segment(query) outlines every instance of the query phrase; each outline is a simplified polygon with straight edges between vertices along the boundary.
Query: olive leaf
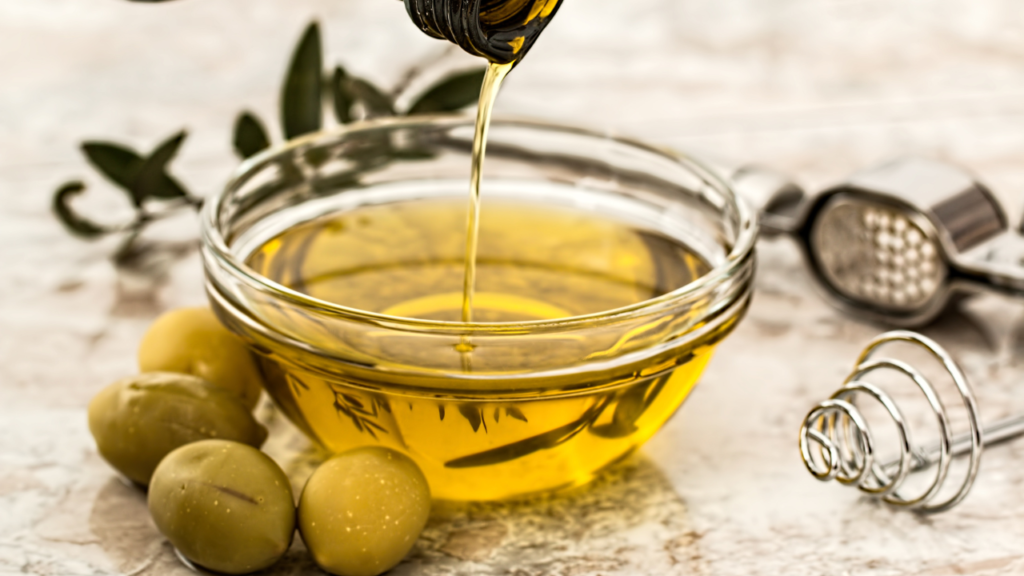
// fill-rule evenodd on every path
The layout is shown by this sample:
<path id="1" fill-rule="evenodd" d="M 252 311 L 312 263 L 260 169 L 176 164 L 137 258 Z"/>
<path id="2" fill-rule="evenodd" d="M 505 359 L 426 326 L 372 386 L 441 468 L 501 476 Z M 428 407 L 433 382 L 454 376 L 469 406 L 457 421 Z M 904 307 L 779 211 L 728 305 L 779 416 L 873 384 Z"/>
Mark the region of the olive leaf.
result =
<path id="1" fill-rule="evenodd" d="M 471 404 L 460 404 L 458 407 L 459 412 L 469 423 L 475 433 L 483 426 L 485 432 L 487 432 L 487 426 L 480 408 Z"/>
<path id="2" fill-rule="evenodd" d="M 347 416 L 357 431 L 369 434 L 372 438 L 377 439 L 377 431 L 388 434 L 388 430 L 376 422 L 381 405 L 376 401 L 371 404 L 372 410 L 367 409 L 365 403 L 355 396 L 337 390 L 333 390 L 335 396 L 334 407 L 339 415 Z M 385 411 L 390 412 L 390 406 Z"/>
<path id="3" fill-rule="evenodd" d="M 322 125 L 322 53 L 320 31 L 317 23 L 313 22 L 306 29 L 293 55 L 285 81 L 282 93 L 282 126 L 285 138 L 290 139 L 319 130 Z"/>
<path id="4" fill-rule="evenodd" d="M 349 76 L 347 81 L 348 87 L 355 100 L 363 106 L 367 117 L 392 116 L 396 114 L 391 98 L 385 94 L 379 89 L 369 82 L 363 79 L 357 77 Z"/>
<path id="5" fill-rule="evenodd" d="M 58 218 L 68 231 L 77 236 L 87 239 L 97 238 L 113 231 L 78 215 L 72 208 L 70 204 L 71 198 L 80 194 L 85 190 L 84 183 L 77 181 L 73 181 L 65 184 L 57 190 L 53 198 L 52 209 Z"/>
<path id="6" fill-rule="evenodd" d="M 673 373 L 669 372 L 660 377 L 632 387 L 619 394 L 618 400 L 611 422 L 590 428 L 592 433 L 603 438 L 623 438 L 637 431 L 636 422 L 659 395 Z"/>
<path id="7" fill-rule="evenodd" d="M 236 152 L 240 157 L 247 159 L 270 147 L 270 141 L 265 129 L 257 117 L 247 110 L 238 115 L 233 132 L 233 145 Z"/>
<path id="8" fill-rule="evenodd" d="M 334 71 L 331 82 L 333 108 L 337 121 L 342 124 L 347 124 L 353 120 L 352 113 L 352 107 L 356 100 L 350 88 L 348 74 L 341 66 L 337 66 Z"/>
<path id="9" fill-rule="evenodd" d="M 297 397 L 301 396 L 303 390 L 308 392 L 310 389 L 309 385 L 296 376 L 281 371 L 287 381 L 290 385 L 295 396 Z M 277 366 L 266 362 L 261 362 L 261 367 L 265 372 L 269 368 Z"/>
<path id="10" fill-rule="evenodd" d="M 359 183 L 360 179 L 360 175 L 353 170 L 323 177 L 319 177 L 312 182 L 312 191 L 319 194 L 334 194 L 337 190 L 356 187 Z M 314 166 L 315 161 L 324 159 L 311 158 L 307 158 L 307 162 Z"/>
<path id="11" fill-rule="evenodd" d="M 114 143 L 94 141 L 87 141 L 80 146 L 88 161 L 100 172 L 113 183 L 128 193 L 134 205 L 141 206 L 143 198 L 137 195 L 134 189 L 135 181 L 144 162 L 143 158 L 133 150 Z"/>
<path id="12" fill-rule="evenodd" d="M 528 422 L 528 420 L 519 408 L 513 406 L 504 408 L 504 412 L 506 416 L 519 420 L 523 422 Z M 496 423 L 500 422 L 502 410 L 501 408 L 496 407 L 493 412 L 493 418 Z"/>
<path id="13" fill-rule="evenodd" d="M 148 198 L 170 199 L 179 198 L 189 198 L 188 194 L 181 185 L 166 172 L 167 164 L 174 158 L 187 135 L 186 131 L 181 131 L 163 142 L 145 159 L 139 168 L 131 188 L 134 197 L 144 200 Z"/>
<path id="14" fill-rule="evenodd" d="M 184 207 L 199 208 L 203 201 L 190 195 L 178 181 L 168 174 L 167 167 L 177 154 L 187 136 L 186 131 L 180 131 L 160 143 L 149 155 L 144 157 L 124 145 L 102 141 L 87 141 L 80 146 L 86 158 L 103 176 L 128 195 L 135 210 L 135 219 L 121 225 L 108 227 L 100 225 L 76 213 L 71 204 L 72 198 L 82 193 L 86 187 L 80 182 L 69 182 L 56 191 L 52 200 L 52 208 L 56 216 L 70 233 L 85 239 L 93 239 L 103 235 L 119 233 L 123 236 L 111 257 L 117 267 L 134 267 L 160 244 L 151 242 L 144 245 L 137 242 L 146 226 L 171 215 Z M 154 207 L 143 207 L 146 199 L 171 200 L 185 200 Z"/>
<path id="15" fill-rule="evenodd" d="M 182 186 L 166 173 L 166 166 L 176 154 L 187 134 L 183 130 L 164 141 L 145 159 L 132 149 L 111 142 L 89 141 L 82 144 L 82 149 L 88 161 L 109 180 L 127 193 L 137 208 L 148 198 L 170 199 L 190 197 Z"/>
<path id="16" fill-rule="evenodd" d="M 598 419 L 613 397 L 609 395 L 590 408 L 578 419 L 555 429 L 529 438 L 486 451 L 455 459 L 445 463 L 445 468 L 466 468 L 484 466 L 502 463 L 517 459 L 540 451 L 557 447 L 577 435 Z"/>
<path id="17" fill-rule="evenodd" d="M 505 414 L 508 416 L 523 422 L 528 422 L 527 418 L 519 408 L 513 406 L 505 408 Z"/>
<path id="18" fill-rule="evenodd" d="M 389 401 L 385 398 L 381 396 L 373 396 L 373 402 L 375 407 L 388 414 L 392 414 L 392 409 Z"/>
<path id="19" fill-rule="evenodd" d="M 448 76 L 425 91 L 408 109 L 407 115 L 425 114 L 439 112 L 450 112 L 462 109 L 478 101 L 486 70 L 481 68 Z"/>

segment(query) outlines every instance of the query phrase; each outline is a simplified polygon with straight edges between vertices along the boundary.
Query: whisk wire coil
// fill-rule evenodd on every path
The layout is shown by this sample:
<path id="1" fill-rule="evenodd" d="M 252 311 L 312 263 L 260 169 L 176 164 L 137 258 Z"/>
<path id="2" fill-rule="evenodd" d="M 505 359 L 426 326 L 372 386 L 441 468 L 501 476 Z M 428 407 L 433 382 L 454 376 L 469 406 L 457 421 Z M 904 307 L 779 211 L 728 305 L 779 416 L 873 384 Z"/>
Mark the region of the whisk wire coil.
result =
<path id="1" fill-rule="evenodd" d="M 861 491 L 881 498 L 887 503 L 925 513 L 933 513 L 947 510 L 962 501 L 970 490 L 977 475 L 984 444 L 976 400 L 970 385 L 958 364 L 940 345 L 925 336 L 910 331 L 892 331 L 875 338 L 862 352 L 853 371 L 838 391 L 829 399 L 818 404 L 806 416 L 800 430 L 799 443 L 802 458 L 809 472 L 820 481 L 836 480 L 844 484 L 856 485 Z M 946 408 L 932 383 L 913 366 L 893 358 L 872 359 L 884 346 L 896 342 L 906 342 L 925 349 L 940 362 L 951 378 L 962 400 L 970 429 L 967 442 L 954 438 Z M 913 443 L 908 422 L 892 397 L 881 388 L 864 380 L 873 373 L 886 370 L 896 371 L 909 378 L 923 393 L 936 419 L 939 435 L 938 444 L 926 451 Z M 889 463 L 876 462 L 876 443 L 869 424 L 853 400 L 860 395 L 867 395 L 880 403 L 894 423 L 899 437 L 899 456 Z M 962 446 L 962 452 L 971 455 L 967 471 L 957 492 L 941 502 L 932 503 L 946 483 L 955 444 Z M 911 498 L 900 495 L 899 490 L 910 474 L 933 466 L 937 467 L 932 482 L 919 496 Z"/>

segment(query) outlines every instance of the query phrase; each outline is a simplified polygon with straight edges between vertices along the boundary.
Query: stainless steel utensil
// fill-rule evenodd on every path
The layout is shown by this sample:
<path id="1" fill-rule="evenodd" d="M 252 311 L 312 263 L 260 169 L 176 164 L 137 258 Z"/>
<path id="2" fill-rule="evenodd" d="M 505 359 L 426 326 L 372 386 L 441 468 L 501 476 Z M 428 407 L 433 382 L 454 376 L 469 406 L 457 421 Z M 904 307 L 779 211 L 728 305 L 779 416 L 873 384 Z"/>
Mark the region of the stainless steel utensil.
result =
<path id="1" fill-rule="evenodd" d="M 798 241 L 814 276 L 829 302 L 854 315 L 900 327 L 922 326 L 935 318 L 955 296 L 986 290 L 1024 295 L 1024 237 L 1010 227 L 1005 210 L 987 187 L 961 168 L 929 159 L 905 158 L 857 173 L 847 180 L 810 198 L 794 200 L 792 191 L 800 189 L 746 176 L 746 186 L 742 169 L 732 179 L 740 194 L 762 212 L 763 234 L 789 234 Z"/>
<path id="2" fill-rule="evenodd" d="M 965 499 L 975 480 L 984 447 L 1024 434 L 1024 415 L 1003 419 L 982 430 L 977 404 L 971 387 L 962 370 L 949 353 L 931 339 L 910 331 L 894 331 L 883 334 L 872 341 L 861 354 L 853 371 L 836 393 L 813 408 L 805 418 L 799 432 L 799 447 L 805 466 L 814 477 L 822 481 L 837 480 L 841 483 L 857 486 L 861 491 L 880 498 L 889 504 L 925 513 L 946 511 Z M 953 380 L 967 415 L 969 430 L 959 435 L 953 434 L 947 409 L 932 383 L 913 366 L 894 358 L 874 358 L 883 346 L 895 342 L 907 342 L 925 349 L 938 361 Z M 923 447 L 914 445 L 907 420 L 893 399 L 885 390 L 867 381 L 874 373 L 889 370 L 910 378 L 921 391 L 935 417 L 940 439 L 935 445 Z M 900 455 L 892 461 L 881 463 L 875 461 L 877 446 L 870 426 L 855 402 L 857 396 L 867 396 L 880 403 L 896 425 Z M 948 498 L 935 502 L 947 479 L 952 457 L 970 454 L 968 469 L 957 491 Z M 933 480 L 923 492 L 914 497 L 899 493 L 910 474 L 926 471 L 935 468 Z"/>

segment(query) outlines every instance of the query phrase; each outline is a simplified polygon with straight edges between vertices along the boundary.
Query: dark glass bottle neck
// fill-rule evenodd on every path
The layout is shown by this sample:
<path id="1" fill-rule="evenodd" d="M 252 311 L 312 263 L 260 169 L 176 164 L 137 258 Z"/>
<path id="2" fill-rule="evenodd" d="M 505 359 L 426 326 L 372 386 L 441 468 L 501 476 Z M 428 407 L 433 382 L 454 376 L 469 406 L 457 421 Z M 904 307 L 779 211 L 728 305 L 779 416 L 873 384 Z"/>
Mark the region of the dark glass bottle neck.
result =
<path id="1" fill-rule="evenodd" d="M 432 37 L 446 39 L 457 44 L 469 53 L 481 56 L 495 63 L 507 63 L 520 61 L 552 18 L 560 5 L 562 0 L 404 0 L 408 13 L 415 24 L 423 31 Z"/>

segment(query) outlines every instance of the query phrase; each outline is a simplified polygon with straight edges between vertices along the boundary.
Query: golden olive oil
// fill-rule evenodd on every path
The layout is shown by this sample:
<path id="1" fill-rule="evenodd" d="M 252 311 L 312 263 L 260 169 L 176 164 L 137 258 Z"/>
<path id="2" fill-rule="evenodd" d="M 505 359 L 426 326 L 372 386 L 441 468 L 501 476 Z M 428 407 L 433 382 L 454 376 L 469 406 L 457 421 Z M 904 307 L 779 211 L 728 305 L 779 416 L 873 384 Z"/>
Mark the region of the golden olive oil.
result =
<path id="1" fill-rule="evenodd" d="M 688 284 L 711 269 L 705 260 L 685 245 L 658 233 L 577 209 L 531 201 L 517 201 L 504 197 L 490 199 L 482 208 L 476 261 L 475 319 L 480 322 L 516 322 L 546 320 L 604 312 L 654 298 Z M 316 219 L 290 228 L 265 243 L 248 258 L 248 264 L 265 277 L 317 299 L 365 311 L 409 318 L 460 322 L 463 303 L 465 201 L 452 198 L 412 200 L 365 207 Z"/>
<path id="2" fill-rule="evenodd" d="M 336 453 L 369 443 L 388 446 L 410 454 L 425 471 L 435 496 L 444 499 L 497 499 L 561 487 L 549 484 L 551 478 L 570 478 L 566 485 L 585 483 L 598 471 L 650 437 L 678 407 L 695 383 L 713 347 L 730 325 L 685 347 L 601 373 L 568 377 L 566 389 L 530 392 L 550 383 L 530 380 L 531 366 L 573 362 L 574 348 L 565 342 L 553 343 L 543 359 L 534 354 L 502 355 L 488 363 L 487 342 L 474 340 L 469 356 L 482 362 L 468 370 L 518 374 L 522 392 L 489 399 L 486 390 L 434 395 L 401 392 L 409 383 L 399 362 L 387 358 L 382 330 L 381 359 L 331 374 L 293 362 L 294 352 L 285 348 L 264 350 L 268 389 L 292 420 Z M 709 270 L 708 262 L 682 242 L 630 222 L 530 196 L 519 199 L 502 195 L 488 198 L 480 212 L 474 316 L 478 322 L 514 322 L 548 320 L 605 312 L 654 298 L 687 284 Z M 288 228 L 253 251 L 246 260 L 256 272 L 289 288 L 330 303 L 391 316 L 460 322 L 463 308 L 465 200 L 449 196 L 366 206 L 317 218 Z M 459 372 L 460 347 L 436 348 L 426 334 L 404 344 L 411 349 L 422 346 L 424 363 L 449 367 L 437 373 Z M 309 324 L 309 342 L 316 342 L 316 326 Z M 510 388 L 500 377 L 494 383 L 497 389 Z"/>
<path id="3" fill-rule="evenodd" d="M 473 316 L 472 310 L 476 273 L 481 197 L 481 185 L 483 168 L 486 152 L 487 137 L 494 105 L 502 83 L 514 64 L 499 64 L 491 62 L 488 66 L 481 89 L 473 142 L 469 205 L 468 209 L 463 287 L 463 295 L 461 321 L 472 322 Z"/>

